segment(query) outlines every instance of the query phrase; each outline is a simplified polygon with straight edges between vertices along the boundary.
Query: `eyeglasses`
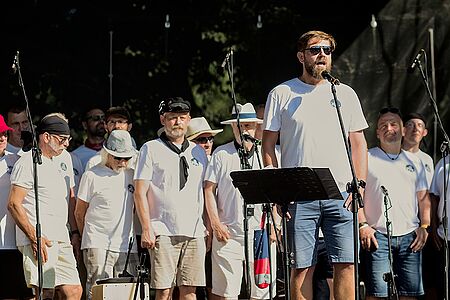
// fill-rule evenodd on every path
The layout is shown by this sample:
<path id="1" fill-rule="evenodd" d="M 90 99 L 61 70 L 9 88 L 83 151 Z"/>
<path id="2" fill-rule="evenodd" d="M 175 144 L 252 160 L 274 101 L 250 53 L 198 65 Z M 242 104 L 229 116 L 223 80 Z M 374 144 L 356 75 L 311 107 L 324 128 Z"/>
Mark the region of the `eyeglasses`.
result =
<path id="1" fill-rule="evenodd" d="M 311 55 L 315 55 L 319 54 L 322 49 L 325 55 L 330 55 L 332 53 L 332 49 L 331 46 L 313 46 L 309 48 L 304 49 L 310 51 Z"/>
<path id="2" fill-rule="evenodd" d="M 399 109 L 395 107 L 386 107 L 382 108 L 379 112 L 379 116 L 383 115 L 387 113 L 391 113 L 396 114 L 401 117 L 402 117 L 401 113 Z"/>
<path id="3" fill-rule="evenodd" d="M 118 161 L 125 160 L 125 161 L 129 161 L 132 157 L 119 157 L 113 156 L 114 159 Z"/>
<path id="4" fill-rule="evenodd" d="M 103 121 L 105 119 L 105 115 L 95 115 L 87 117 L 87 120 L 98 121 Z"/>
<path id="5" fill-rule="evenodd" d="M 111 120 L 107 121 L 107 124 L 110 125 L 117 125 L 115 124 L 124 125 L 128 123 L 128 121 L 126 120 Z"/>
<path id="6" fill-rule="evenodd" d="M 207 137 L 201 137 L 194 139 L 194 142 L 198 144 L 205 144 L 209 142 L 213 143 L 214 141 L 214 136 L 211 136 Z"/>
<path id="7" fill-rule="evenodd" d="M 70 137 L 61 136 L 53 134 L 51 134 L 49 135 L 55 137 L 58 141 L 60 145 L 67 143 L 65 142 L 70 142 L 72 139 L 72 137 L 68 136 Z"/>

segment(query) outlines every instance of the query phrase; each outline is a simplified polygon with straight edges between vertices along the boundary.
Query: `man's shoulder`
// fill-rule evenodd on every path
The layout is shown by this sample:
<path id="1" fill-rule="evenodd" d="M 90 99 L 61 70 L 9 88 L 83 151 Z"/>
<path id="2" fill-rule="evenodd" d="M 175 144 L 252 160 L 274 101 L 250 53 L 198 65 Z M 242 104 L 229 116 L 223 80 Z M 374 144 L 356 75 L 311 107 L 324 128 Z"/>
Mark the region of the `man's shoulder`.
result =
<path id="1" fill-rule="evenodd" d="M 232 140 L 231 142 L 218 146 L 214 151 L 212 155 L 215 156 L 220 156 L 231 155 L 237 152 L 236 147 L 235 149 L 234 143 Z"/>

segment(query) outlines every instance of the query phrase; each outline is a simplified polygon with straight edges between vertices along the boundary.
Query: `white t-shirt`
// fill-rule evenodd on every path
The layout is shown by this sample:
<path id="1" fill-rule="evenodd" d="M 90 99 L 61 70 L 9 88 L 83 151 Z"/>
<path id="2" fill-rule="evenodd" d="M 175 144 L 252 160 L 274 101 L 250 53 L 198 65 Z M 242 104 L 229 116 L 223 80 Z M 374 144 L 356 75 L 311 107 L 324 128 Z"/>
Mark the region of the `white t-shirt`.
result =
<path id="1" fill-rule="evenodd" d="M 118 252 L 127 252 L 129 240 L 133 233 L 132 229 L 133 211 L 134 200 L 133 199 L 134 188 L 133 183 L 133 171 L 128 169 L 122 172 L 118 173 L 100 163 L 84 173 L 81 181 L 78 195 L 79 201 L 84 201 L 89 204 L 85 217 L 85 223 L 82 238 L 81 249 L 94 248 L 103 249 Z M 134 252 L 136 252 L 136 243 L 134 243 Z"/>
<path id="2" fill-rule="evenodd" d="M 68 219 L 68 202 L 70 195 L 70 188 L 74 186 L 73 171 L 72 161 L 70 155 L 67 151 L 63 151 L 61 155 L 53 157 L 52 160 L 42 155 L 42 165 L 37 165 L 38 179 L 38 188 L 40 219 L 42 235 L 53 241 L 69 242 L 68 230 L 66 226 Z M 32 155 L 32 151 L 28 151 L 15 163 L 11 176 L 11 184 L 26 188 L 28 192 L 22 203 L 31 224 L 36 224 L 35 198 Z M 31 242 L 20 229 L 16 226 L 16 242 L 17 246 L 27 245 Z"/>
<path id="3" fill-rule="evenodd" d="M 434 175 L 430 189 L 430 193 L 434 194 L 440 198 L 437 212 L 440 223 L 438 230 L 439 236 L 444 239 L 444 232 L 442 224 L 442 220 L 444 208 L 444 162 L 442 158 L 437 164 L 435 170 Z M 445 169 L 446 173 L 445 175 L 447 190 L 446 189 L 447 209 L 447 216 L 450 216 L 450 187 L 449 182 L 450 182 L 449 178 L 450 172 L 450 157 L 447 156 L 445 160 L 446 162 Z M 450 240 L 450 232 L 447 239 Z"/>
<path id="4" fill-rule="evenodd" d="M 238 189 L 234 187 L 230 173 L 241 169 L 240 159 L 233 141 L 218 147 L 217 147 L 213 153 L 205 175 L 205 181 L 209 181 L 217 184 L 216 196 L 217 196 L 216 202 L 217 206 L 218 216 L 220 220 L 223 224 L 227 225 L 232 237 L 242 238 L 244 234 L 243 219 L 244 221 L 244 200 Z M 254 211 L 254 216 L 249 218 L 249 230 L 257 229 L 261 221 L 262 211 L 262 204 L 256 204 Z M 256 153 L 248 160 L 253 169 L 259 169 Z"/>
<path id="5" fill-rule="evenodd" d="M 425 168 L 428 186 L 429 188 L 431 185 L 434 173 L 434 163 L 432 158 L 431 157 L 431 156 L 419 149 L 419 151 L 415 153 L 412 153 L 419 157 L 423 164 Z"/>
<path id="6" fill-rule="evenodd" d="M 15 163 L 19 157 L 18 155 L 8 151 L 5 151 L 5 153 L 0 159 L 0 249 L 16 249 L 15 230 L 15 222 L 8 210 L 7 207 L 8 200 L 11 183 L 10 182 L 10 177 L 13 167 Z"/>
<path id="7" fill-rule="evenodd" d="M 307 84 L 296 78 L 278 85 L 269 93 L 266 105 L 264 123 L 264 129 L 269 131 L 280 132 L 281 152 L 281 167 L 296 167 L 300 166 L 317 167 L 326 167 L 330 169 L 341 191 L 345 191 L 347 182 L 351 181 L 351 173 L 347 157 L 345 146 L 331 89 L 330 83 L 325 82 L 316 86 Z M 339 102 L 346 134 L 364 129 L 368 127 L 367 123 L 363 114 L 359 100 L 353 89 L 343 83 L 336 87 L 337 97 Z"/>
<path id="8" fill-rule="evenodd" d="M 387 190 L 392 206 L 388 211 L 388 216 L 392 223 L 392 236 L 400 236 L 411 232 L 417 228 L 420 223 L 418 205 L 417 192 L 427 190 L 428 186 L 426 180 L 425 169 L 419 158 L 412 153 L 402 150 L 400 154 L 396 160 L 391 160 L 379 147 L 369 148 L 368 159 L 368 174 L 364 197 L 364 211 L 368 224 L 375 229 L 383 234 L 387 233 L 386 226 L 384 198 L 381 188 L 383 185 Z"/>
<path id="9" fill-rule="evenodd" d="M 84 170 L 86 169 L 86 165 L 90 158 L 98 153 L 99 151 L 94 150 L 85 146 L 86 145 L 80 145 L 79 147 L 72 151 L 72 153 L 76 155 L 80 160 L 82 164 L 82 169 Z"/>
<path id="10" fill-rule="evenodd" d="M 189 165 L 188 178 L 185 186 L 180 192 L 179 171 L 180 156 L 171 150 L 159 139 L 155 139 L 144 144 L 140 150 L 134 177 L 134 179 L 148 180 L 150 183 L 149 190 L 147 194 L 149 206 L 151 226 L 154 231 L 155 235 L 198 237 L 203 237 L 205 234 L 205 229 L 202 217 L 204 209 L 203 184 L 204 173 L 207 163 L 207 158 L 204 149 L 196 145 L 192 142 L 189 142 L 189 146 L 183 153 Z"/>

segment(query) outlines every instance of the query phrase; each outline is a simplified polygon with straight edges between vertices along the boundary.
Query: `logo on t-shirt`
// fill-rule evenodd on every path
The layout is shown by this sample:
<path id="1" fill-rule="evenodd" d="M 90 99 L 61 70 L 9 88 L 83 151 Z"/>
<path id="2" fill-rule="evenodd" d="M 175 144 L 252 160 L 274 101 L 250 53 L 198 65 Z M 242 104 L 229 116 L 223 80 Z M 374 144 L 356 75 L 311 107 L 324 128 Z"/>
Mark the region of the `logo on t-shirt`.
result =
<path id="1" fill-rule="evenodd" d="M 61 162 L 60 166 L 63 171 L 67 171 L 67 165 L 63 162 Z"/>
<path id="2" fill-rule="evenodd" d="M 430 173 L 431 171 L 431 169 L 429 165 L 427 164 L 425 164 L 425 167 L 426 171 Z"/>
<path id="3" fill-rule="evenodd" d="M 131 184 L 129 184 L 127 188 L 129 189 L 127 190 L 131 193 L 134 193 L 135 190 L 133 185 Z"/>
<path id="4" fill-rule="evenodd" d="M 7 172 L 9 174 L 13 173 L 12 172 L 13 166 L 7 166 L 8 169 Z"/>
<path id="5" fill-rule="evenodd" d="M 335 108 L 336 107 L 335 104 L 335 100 L 333 99 L 330 100 L 330 105 Z M 338 99 L 337 101 L 338 107 L 341 107 L 342 106 L 340 101 Z"/>
<path id="6" fill-rule="evenodd" d="M 80 173 L 79 172 L 76 168 L 73 168 L 74 175 L 76 176 Z"/>
<path id="7" fill-rule="evenodd" d="M 414 172 L 415 170 L 414 166 L 412 165 L 406 165 L 406 169 L 410 172 Z"/>
<path id="8" fill-rule="evenodd" d="M 199 161 L 195 158 L 193 157 L 191 160 L 191 161 L 194 166 L 199 166 L 200 165 Z"/>

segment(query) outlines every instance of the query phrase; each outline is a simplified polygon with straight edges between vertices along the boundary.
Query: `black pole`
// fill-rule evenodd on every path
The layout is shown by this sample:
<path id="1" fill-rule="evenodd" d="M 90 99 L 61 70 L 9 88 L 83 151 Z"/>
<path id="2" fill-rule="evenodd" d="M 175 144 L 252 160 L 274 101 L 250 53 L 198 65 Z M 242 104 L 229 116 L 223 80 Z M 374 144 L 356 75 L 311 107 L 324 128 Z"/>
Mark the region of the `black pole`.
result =
<path id="1" fill-rule="evenodd" d="M 42 163 L 41 152 L 38 146 L 37 138 L 36 133 L 34 128 L 30 111 L 29 106 L 29 102 L 26 93 L 21 73 L 19 51 L 17 51 L 16 54 L 13 67 L 17 70 L 19 86 L 21 87 L 26 105 L 26 112 L 27 118 L 29 122 L 32 135 L 32 145 L 31 152 L 32 150 L 33 168 L 33 185 L 35 196 L 35 201 L 36 223 L 35 227 L 37 243 L 37 250 L 38 278 L 38 299 L 42 299 L 43 279 L 42 259 L 41 250 L 41 240 L 42 232 L 41 234 L 40 216 L 39 207 L 38 184 L 38 174 L 37 165 Z"/>
<path id="2" fill-rule="evenodd" d="M 440 129 L 444 137 L 444 140 L 441 146 L 442 157 L 443 157 L 445 163 L 445 158 L 448 153 L 448 147 L 450 140 L 448 135 L 445 130 L 441 120 L 435 100 L 430 89 L 428 79 L 424 71 L 420 59 L 416 58 L 414 61 L 415 65 L 417 65 L 427 92 L 431 107 L 436 118 Z M 445 300 L 449 300 L 449 283 L 448 279 L 449 273 L 449 251 L 447 242 L 448 240 L 448 226 L 447 203 L 446 186 L 446 182 L 444 181 L 444 185 L 443 206 L 444 207 L 442 221 L 444 232 L 445 237 L 444 248 L 445 264 L 444 268 L 445 284 Z M 445 180 L 445 164 L 444 165 L 444 180 Z"/>
<path id="3" fill-rule="evenodd" d="M 327 78 L 331 84 L 331 89 L 333 96 L 335 106 L 338 117 L 341 130 L 346 150 L 348 161 L 352 175 L 352 182 L 347 184 L 347 192 L 352 194 L 352 202 L 351 204 L 353 216 L 354 258 L 354 277 L 355 299 L 359 299 L 360 296 L 359 291 L 359 268 L 358 270 L 359 254 L 358 252 L 359 248 L 359 234 L 358 215 L 358 211 L 359 207 L 363 207 L 362 198 L 359 192 L 359 187 L 365 187 L 365 182 L 358 180 L 355 171 L 351 155 L 351 146 L 347 138 L 340 108 L 340 104 L 337 98 L 335 85 L 340 84 L 339 81 L 332 77 L 331 78 Z"/>

